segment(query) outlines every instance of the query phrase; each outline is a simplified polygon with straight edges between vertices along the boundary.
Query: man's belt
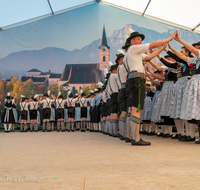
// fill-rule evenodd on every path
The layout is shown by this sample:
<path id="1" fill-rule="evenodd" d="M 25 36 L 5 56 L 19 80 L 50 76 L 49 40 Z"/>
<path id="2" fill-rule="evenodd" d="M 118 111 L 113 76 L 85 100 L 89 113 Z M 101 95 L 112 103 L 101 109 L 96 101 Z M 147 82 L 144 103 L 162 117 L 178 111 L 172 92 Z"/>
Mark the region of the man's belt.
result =
<path id="1" fill-rule="evenodd" d="M 138 71 L 133 71 L 128 74 L 128 79 L 133 78 L 138 78 L 139 77 L 143 79 L 146 79 L 146 74 L 137 72 Z"/>

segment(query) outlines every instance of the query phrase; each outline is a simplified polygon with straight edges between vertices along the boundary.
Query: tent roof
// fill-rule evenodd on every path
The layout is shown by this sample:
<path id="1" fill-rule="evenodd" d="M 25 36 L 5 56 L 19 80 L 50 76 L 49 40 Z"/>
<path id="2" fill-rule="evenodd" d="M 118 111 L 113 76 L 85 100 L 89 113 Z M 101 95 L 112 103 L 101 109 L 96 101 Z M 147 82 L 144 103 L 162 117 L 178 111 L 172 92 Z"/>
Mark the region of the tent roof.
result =
<path id="1" fill-rule="evenodd" d="M 147 0 L 141 0 L 139 1 L 133 0 L 78 0 L 69 1 L 63 0 L 33 0 L 35 1 L 27 0 L 21 0 L 15 1 L 11 0 L 1 1 L 0 12 L 0 18 L 5 18 L 0 20 L 0 30 L 2 30 L 35 21 L 40 19 L 58 14 L 83 6 L 93 3 L 103 3 L 133 12 L 143 16 L 147 17 L 182 28 L 194 31 L 200 33 L 200 20 L 198 16 L 197 17 L 200 5 L 200 1 L 193 0 L 187 1 L 178 1 L 170 0 L 166 1 L 154 0 L 155 1 Z"/>

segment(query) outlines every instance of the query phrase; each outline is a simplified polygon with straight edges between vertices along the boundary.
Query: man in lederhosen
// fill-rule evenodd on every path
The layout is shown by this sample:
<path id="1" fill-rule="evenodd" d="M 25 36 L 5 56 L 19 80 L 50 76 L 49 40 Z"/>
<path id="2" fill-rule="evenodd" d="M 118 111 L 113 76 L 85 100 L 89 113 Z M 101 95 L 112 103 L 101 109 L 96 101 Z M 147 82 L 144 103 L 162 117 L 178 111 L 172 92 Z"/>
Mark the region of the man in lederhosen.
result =
<path id="1" fill-rule="evenodd" d="M 114 137 L 119 137 L 117 136 L 118 132 L 118 88 L 116 79 L 117 71 L 118 64 L 114 65 L 112 65 L 110 69 L 111 73 L 110 78 L 109 76 L 107 87 L 108 85 L 108 90 L 109 94 L 111 97 L 111 123 L 109 127 L 109 133 Z"/>
<path id="2" fill-rule="evenodd" d="M 49 98 L 50 92 L 48 91 L 49 92 L 44 94 L 44 99 L 42 100 L 40 100 L 40 104 L 43 104 L 43 133 L 45 130 L 45 126 L 47 126 L 47 131 L 51 130 L 50 129 L 50 122 L 51 108 L 51 104 L 55 101 L 54 98 L 53 94 L 52 97 L 54 99 L 51 99 Z"/>
<path id="3" fill-rule="evenodd" d="M 65 132 L 64 121 L 64 106 L 67 101 L 67 98 L 65 101 L 63 95 L 60 94 L 60 91 L 56 100 L 56 111 L 57 127 L 57 131 L 60 130 L 60 125 L 61 127 L 61 131 L 64 132 Z"/>
<path id="4" fill-rule="evenodd" d="M 139 132 L 140 126 L 140 115 L 141 109 L 143 109 L 145 94 L 145 85 L 146 81 L 145 79 L 146 77 L 144 68 L 143 64 L 143 60 L 147 61 L 152 59 L 159 54 L 162 50 L 162 47 L 161 49 L 156 51 L 149 55 L 144 54 L 140 54 L 143 52 L 147 52 L 150 49 L 152 49 L 163 45 L 173 39 L 176 34 L 176 32 L 172 34 L 170 38 L 163 40 L 157 41 L 149 44 L 142 44 L 142 40 L 143 41 L 145 37 L 144 35 L 139 33 L 140 32 L 133 32 L 127 40 L 131 43 L 131 46 L 128 51 L 126 55 L 127 62 L 126 66 L 127 66 L 129 72 L 128 74 L 128 78 L 126 84 L 126 91 L 128 92 L 129 100 L 129 108 L 131 109 L 131 113 L 130 120 L 132 136 L 131 143 L 133 145 L 138 145 L 143 146 L 152 144 L 150 142 L 146 142 L 141 139 L 140 138 Z"/>
<path id="5" fill-rule="evenodd" d="M 21 115 L 21 132 L 27 132 L 27 128 L 28 128 L 27 124 L 28 114 L 28 110 L 29 102 L 28 98 L 22 95 L 20 96 L 22 97 L 20 101 Z"/>
<path id="6" fill-rule="evenodd" d="M 127 100 L 125 88 L 125 83 L 122 82 L 122 78 L 124 77 L 126 71 L 125 70 L 123 64 L 124 55 L 123 51 L 120 51 L 118 55 L 117 53 L 117 59 L 114 61 L 120 66 L 118 66 L 116 78 L 119 90 L 118 96 L 119 108 L 120 112 L 119 125 L 119 132 L 118 136 L 121 140 L 125 140 L 125 136 L 126 122 L 126 118 Z"/>
<path id="7" fill-rule="evenodd" d="M 39 97 L 40 96 L 36 95 L 29 100 L 30 110 L 30 130 L 32 133 L 33 129 L 33 124 L 34 126 L 34 130 L 37 131 L 37 118 L 38 114 L 37 112 L 39 105 L 38 103 Z"/>
<path id="8" fill-rule="evenodd" d="M 72 93 L 70 93 L 67 98 L 68 115 L 67 131 L 70 132 L 70 128 L 73 133 L 74 131 L 74 125 L 75 109 L 75 105 L 79 98 L 80 97 L 74 98 L 74 97 Z"/>

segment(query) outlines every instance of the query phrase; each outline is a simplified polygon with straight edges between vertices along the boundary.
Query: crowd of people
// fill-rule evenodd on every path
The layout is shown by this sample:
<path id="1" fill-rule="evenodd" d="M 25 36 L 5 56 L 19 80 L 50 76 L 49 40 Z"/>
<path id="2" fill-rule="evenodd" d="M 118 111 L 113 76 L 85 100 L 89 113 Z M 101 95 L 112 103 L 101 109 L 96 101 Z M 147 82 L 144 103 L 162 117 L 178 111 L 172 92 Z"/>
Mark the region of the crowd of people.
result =
<path id="1" fill-rule="evenodd" d="M 144 35 L 133 31 L 127 39 L 123 47 L 126 53 L 121 50 L 118 52 L 115 64 L 110 66 L 110 72 L 106 73 L 104 84 L 99 83 L 98 88 L 91 92 L 88 96 L 82 91 L 80 95 L 69 92 L 66 99 L 60 93 L 55 97 L 49 93 L 44 94 L 43 96 L 37 95 L 29 99 L 22 96 L 20 103 L 21 113 L 19 118 L 16 111 L 16 97 L 11 97 L 9 93 L 5 100 L 5 108 L 2 120 L 6 132 L 13 131 L 16 123 L 20 123 L 21 127 L 21 132 L 26 132 L 29 124 L 30 131 L 38 131 L 38 127 L 41 123 L 40 114 L 38 108 L 41 103 L 43 107 L 42 118 L 43 118 L 42 125 L 43 131 L 51 131 L 55 128 L 54 124 L 57 123 L 57 131 L 69 131 L 73 132 L 77 130 L 84 132 L 88 130 L 91 132 L 99 132 L 113 137 L 117 137 L 134 146 L 147 146 L 152 144 L 143 140 L 139 134 L 156 135 L 158 137 L 176 139 L 183 142 L 190 141 L 200 144 L 200 141 L 195 141 L 195 128 L 200 122 L 200 41 L 191 45 L 180 39 L 178 32 L 176 31 L 167 39 L 144 44 L 142 42 L 145 37 Z M 175 40 L 183 45 L 180 52 L 173 48 L 169 42 Z M 152 61 L 156 57 L 163 63 L 162 67 Z M 155 68 L 155 72 L 150 71 L 146 65 L 148 62 Z M 177 134 L 172 134 L 172 126 L 176 126 Z M 164 57 L 160 55 L 163 50 L 167 53 Z M 157 130 L 159 125 L 162 129 L 160 134 Z M 151 53 L 147 54 L 148 50 Z"/>

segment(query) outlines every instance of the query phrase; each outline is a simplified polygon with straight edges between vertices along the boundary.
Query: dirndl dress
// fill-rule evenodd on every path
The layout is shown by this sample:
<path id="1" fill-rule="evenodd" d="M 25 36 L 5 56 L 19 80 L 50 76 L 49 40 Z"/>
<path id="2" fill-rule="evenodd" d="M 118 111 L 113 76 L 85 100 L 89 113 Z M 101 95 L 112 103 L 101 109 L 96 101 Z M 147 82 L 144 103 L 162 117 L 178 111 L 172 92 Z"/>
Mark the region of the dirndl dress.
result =
<path id="1" fill-rule="evenodd" d="M 56 120 L 55 115 L 55 111 L 54 107 L 51 107 L 51 111 L 50 120 L 52 122 Z"/>
<path id="2" fill-rule="evenodd" d="M 90 106 L 87 106 L 87 116 L 86 121 L 88 121 L 89 123 L 90 119 Z"/>
<path id="3" fill-rule="evenodd" d="M 186 120 L 192 120 L 192 119 L 196 120 L 200 120 L 200 74 L 195 74 L 197 75 L 193 75 L 191 79 L 189 80 L 185 89 L 185 94 L 184 92 L 181 108 L 181 113 L 180 118 Z"/>
<path id="4" fill-rule="evenodd" d="M 15 107 L 13 107 L 13 111 L 15 120 L 15 123 L 18 123 L 18 116 L 17 111 Z"/>
<path id="5" fill-rule="evenodd" d="M 170 117 L 170 110 L 171 100 L 174 88 L 174 81 L 166 81 L 163 86 L 162 90 L 160 94 L 159 102 L 157 102 L 158 106 L 158 110 L 156 111 L 159 111 L 158 118 L 160 121 L 161 119 L 161 117 Z"/>
<path id="6" fill-rule="evenodd" d="M 81 108 L 79 107 L 75 107 L 75 117 L 74 122 L 78 122 L 81 121 Z"/>
<path id="7" fill-rule="evenodd" d="M 12 101 L 7 100 L 5 104 L 5 107 L 2 119 L 2 123 L 6 123 L 10 124 L 8 123 L 15 124 L 15 119 L 13 109 Z"/>
<path id="8" fill-rule="evenodd" d="M 142 122 L 148 121 L 149 120 L 148 117 L 149 112 L 151 108 L 151 104 L 152 98 L 153 97 L 147 96 L 144 101 L 144 105 L 143 109 L 140 114 L 140 118 Z"/>
<path id="9" fill-rule="evenodd" d="M 185 90 L 186 87 L 189 80 L 190 76 L 187 76 L 179 78 L 175 84 L 174 85 L 174 89 L 172 95 L 170 109 L 170 117 L 176 119 L 180 119 L 181 112 L 181 108 L 183 97 Z"/>
<path id="10" fill-rule="evenodd" d="M 66 107 L 64 110 L 64 123 L 67 123 L 68 121 L 68 109 Z"/>

